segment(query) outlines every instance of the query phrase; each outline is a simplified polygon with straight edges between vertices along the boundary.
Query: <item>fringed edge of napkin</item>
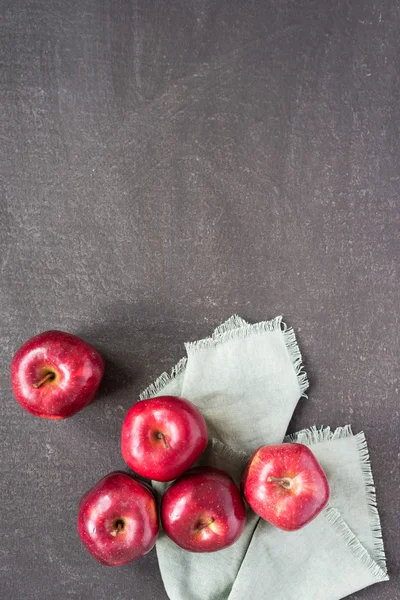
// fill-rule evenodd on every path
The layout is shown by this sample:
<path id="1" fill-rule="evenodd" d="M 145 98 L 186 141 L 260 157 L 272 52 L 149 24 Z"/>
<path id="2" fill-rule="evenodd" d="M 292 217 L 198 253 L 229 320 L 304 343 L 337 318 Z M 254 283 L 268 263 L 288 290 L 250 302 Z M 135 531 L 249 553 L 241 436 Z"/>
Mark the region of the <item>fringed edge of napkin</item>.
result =
<path id="1" fill-rule="evenodd" d="M 373 477 L 368 447 L 364 432 L 362 431 L 354 436 L 356 440 L 361 463 L 362 472 L 363 474 L 366 492 L 369 511 L 370 525 L 373 533 L 374 545 L 374 556 L 376 561 L 381 567 L 383 571 L 387 574 L 386 557 L 384 547 L 382 529 L 377 504 L 376 493 L 376 489 Z"/>
<path id="2" fill-rule="evenodd" d="M 308 376 L 304 368 L 302 357 L 297 341 L 295 333 L 292 327 L 288 327 L 282 320 L 282 316 L 277 318 L 280 319 L 280 327 L 283 333 L 283 337 L 298 380 L 301 396 L 302 397 L 308 398 L 307 394 L 305 393 L 309 386 Z"/>
<path id="3" fill-rule="evenodd" d="M 369 555 L 367 551 L 352 533 L 344 521 L 340 523 L 338 519 L 331 516 L 332 525 L 336 525 L 338 533 L 345 539 L 359 557 L 363 559 L 374 577 L 383 574 L 383 579 L 389 579 L 387 572 L 386 559 L 381 524 L 377 506 L 376 491 L 373 478 L 368 447 L 364 432 L 354 435 L 350 424 L 333 430 L 329 426 L 318 428 L 314 426 L 286 436 L 284 442 L 297 442 L 311 445 L 353 436 L 356 442 L 363 476 L 368 508 L 370 527 L 373 535 L 374 547 L 374 559 Z M 331 507 L 325 511 L 337 511 Z"/>
<path id="4" fill-rule="evenodd" d="M 233 462 L 238 462 L 242 464 L 244 468 L 251 457 L 252 456 L 242 451 L 235 450 L 224 444 L 220 441 L 214 438 L 211 438 L 208 443 L 207 450 L 224 457 Z"/>
<path id="5" fill-rule="evenodd" d="M 389 578 L 386 568 L 382 568 L 378 560 L 375 560 L 368 552 L 353 533 L 346 523 L 338 510 L 333 507 L 329 506 L 324 510 L 324 516 L 333 528 L 336 533 L 346 545 L 354 556 L 363 564 L 372 577 L 376 582 L 387 581 Z"/>
<path id="6" fill-rule="evenodd" d="M 187 357 L 183 357 L 172 369 L 170 374 L 164 372 L 151 384 L 139 395 L 139 400 L 143 400 L 151 398 L 157 395 L 169 382 L 177 377 L 186 367 L 187 361 Z"/>
<path id="7" fill-rule="evenodd" d="M 299 431 L 295 433 L 286 435 L 284 441 L 287 442 L 295 442 L 302 443 L 306 445 L 311 445 L 321 443 L 327 441 L 331 441 L 342 438 L 354 436 L 352 431 L 351 424 L 341 427 L 337 427 L 334 431 L 328 426 L 321 426 L 321 429 L 314 426 Z"/>

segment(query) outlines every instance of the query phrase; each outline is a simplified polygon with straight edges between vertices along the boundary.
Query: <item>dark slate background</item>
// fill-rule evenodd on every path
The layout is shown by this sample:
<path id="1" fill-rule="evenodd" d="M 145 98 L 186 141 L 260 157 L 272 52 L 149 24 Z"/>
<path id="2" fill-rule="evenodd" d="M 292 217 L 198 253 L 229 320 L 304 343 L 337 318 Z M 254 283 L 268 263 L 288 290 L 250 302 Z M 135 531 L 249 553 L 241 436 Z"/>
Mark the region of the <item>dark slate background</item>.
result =
<path id="1" fill-rule="evenodd" d="M 119 452 L 119 431 L 124 414 L 147 384 L 182 357 L 184 341 L 204 336 L 233 312 L 253 321 L 281 314 L 296 328 L 311 381 L 310 399 L 300 403 L 289 429 L 318 424 L 342 425 L 349 422 L 368 436 L 392 581 L 352 595 L 354 599 L 393 600 L 399 597 L 399 423 L 398 368 L 400 134 L 400 6 L 397 0 L 1 0 L 0 48 L 1 178 L 0 235 L 1 476 L 0 597 L 6 600 L 132 600 L 166 599 L 154 552 L 138 562 L 116 570 L 99 566 L 81 547 L 74 524 L 80 495 L 108 471 L 125 467 Z M 12 398 L 8 370 L 13 353 L 27 338 L 51 327 L 77 333 L 97 346 L 107 357 L 107 371 L 99 400 L 74 418 L 57 424 L 27 415 Z"/>

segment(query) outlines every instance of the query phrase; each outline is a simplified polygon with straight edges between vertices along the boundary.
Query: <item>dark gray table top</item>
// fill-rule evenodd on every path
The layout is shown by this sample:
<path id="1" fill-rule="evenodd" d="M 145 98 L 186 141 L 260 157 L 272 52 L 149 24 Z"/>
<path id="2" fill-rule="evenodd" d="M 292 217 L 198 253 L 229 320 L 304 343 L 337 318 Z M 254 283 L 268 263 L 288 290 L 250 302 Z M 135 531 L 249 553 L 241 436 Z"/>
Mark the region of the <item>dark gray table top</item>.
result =
<path id="1" fill-rule="evenodd" d="M 391 581 L 357 593 L 352 598 L 384 600 L 399 598 L 400 541 L 398 524 L 399 470 L 398 292 L 400 156 L 399 135 L 400 10 L 397 0 L 280 0 L 1 0 L 0 48 L 1 184 L 0 232 L 1 308 L 1 504 L 0 597 L 6 599 L 152 600 L 165 598 L 154 552 L 138 562 L 117 570 L 100 567 L 81 547 L 74 524 L 80 495 L 107 471 L 125 467 L 118 448 L 122 417 L 142 389 L 183 354 L 182 342 L 208 334 L 215 325 L 235 312 L 253 321 L 281 314 L 296 328 L 311 381 L 310 399 L 300 402 L 290 430 L 313 424 L 352 425 L 367 434 L 376 483 Z M 14 351 L 26 338 L 51 327 L 78 333 L 105 353 L 108 365 L 100 399 L 74 418 L 57 424 L 29 416 L 12 398 L 7 370 Z"/>

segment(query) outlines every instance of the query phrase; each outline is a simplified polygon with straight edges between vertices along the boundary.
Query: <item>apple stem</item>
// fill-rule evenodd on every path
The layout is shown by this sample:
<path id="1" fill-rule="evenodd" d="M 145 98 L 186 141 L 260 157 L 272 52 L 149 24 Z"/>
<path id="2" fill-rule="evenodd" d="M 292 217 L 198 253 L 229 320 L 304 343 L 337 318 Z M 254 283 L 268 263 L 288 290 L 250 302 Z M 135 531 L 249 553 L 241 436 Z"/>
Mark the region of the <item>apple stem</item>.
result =
<path id="1" fill-rule="evenodd" d="M 163 444 L 165 449 L 169 449 L 169 445 L 168 444 L 165 436 L 162 432 L 158 432 L 156 437 L 158 438 L 156 439 L 162 440 Z"/>
<path id="2" fill-rule="evenodd" d="M 33 384 L 33 387 L 36 388 L 40 387 L 42 385 L 47 381 L 54 379 L 55 375 L 53 374 L 55 373 L 49 372 L 39 381 Z"/>
<path id="3" fill-rule="evenodd" d="M 210 520 L 204 521 L 200 521 L 197 526 L 196 529 L 198 530 L 202 530 L 206 528 L 214 522 L 214 519 L 212 518 L 208 519 Z"/>
<path id="4" fill-rule="evenodd" d="M 293 485 L 293 481 L 292 479 L 288 477 L 278 478 L 273 477 L 269 477 L 268 480 L 269 482 L 273 482 L 277 483 L 282 487 L 285 489 L 291 489 Z"/>

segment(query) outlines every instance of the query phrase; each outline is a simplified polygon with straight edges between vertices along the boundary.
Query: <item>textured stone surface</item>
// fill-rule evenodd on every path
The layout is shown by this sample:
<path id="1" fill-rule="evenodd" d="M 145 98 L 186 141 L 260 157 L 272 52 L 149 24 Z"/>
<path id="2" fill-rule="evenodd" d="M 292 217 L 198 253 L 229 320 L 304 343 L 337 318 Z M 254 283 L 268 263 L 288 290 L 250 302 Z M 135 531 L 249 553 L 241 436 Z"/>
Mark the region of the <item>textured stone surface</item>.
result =
<path id="1" fill-rule="evenodd" d="M 182 342 L 208 334 L 214 326 L 235 312 L 253 321 L 281 313 L 297 331 L 311 381 L 310 399 L 300 403 L 290 430 L 313 424 L 351 424 L 368 436 L 392 581 L 354 594 L 353 599 L 393 600 L 399 597 L 399 386 L 398 375 L 400 131 L 399 103 L 400 9 L 397 1 L 270 0 L 1 0 L 0 43 L 1 190 L 0 223 L 1 488 L 0 597 L 5 599 L 164 600 L 155 551 L 137 563 L 115 570 L 97 565 L 81 547 L 75 528 L 77 504 L 82 493 L 108 471 L 124 467 L 119 450 L 119 432 L 124 413 L 149 382 L 183 355 Z M 100 400 L 66 423 L 52 423 L 27 415 L 12 398 L 7 369 L 15 349 L 32 335 L 51 327 L 80 334 L 103 351 L 109 362 Z"/>

